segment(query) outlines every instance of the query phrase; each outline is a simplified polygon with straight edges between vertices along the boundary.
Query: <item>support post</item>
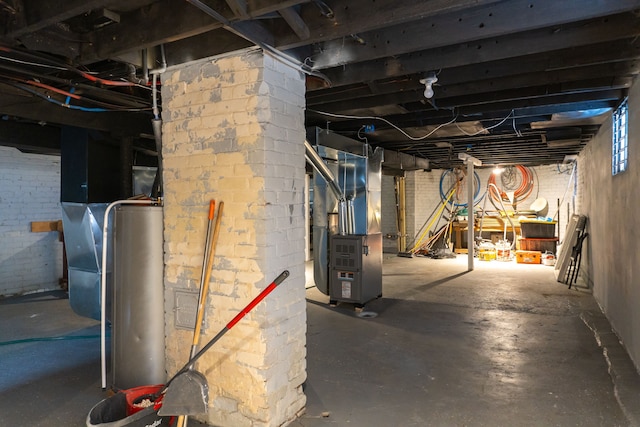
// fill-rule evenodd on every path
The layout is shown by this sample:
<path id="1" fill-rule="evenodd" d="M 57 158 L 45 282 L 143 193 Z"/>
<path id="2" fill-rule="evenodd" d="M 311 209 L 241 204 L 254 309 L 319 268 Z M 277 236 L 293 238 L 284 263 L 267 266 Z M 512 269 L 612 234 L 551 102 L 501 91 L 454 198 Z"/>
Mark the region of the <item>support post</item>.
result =
<path id="1" fill-rule="evenodd" d="M 474 268 L 474 222 L 474 166 L 481 166 L 483 162 L 465 153 L 459 153 L 459 158 L 465 162 L 467 166 L 467 191 L 468 229 L 467 245 L 468 247 L 468 271 L 472 271 Z"/>

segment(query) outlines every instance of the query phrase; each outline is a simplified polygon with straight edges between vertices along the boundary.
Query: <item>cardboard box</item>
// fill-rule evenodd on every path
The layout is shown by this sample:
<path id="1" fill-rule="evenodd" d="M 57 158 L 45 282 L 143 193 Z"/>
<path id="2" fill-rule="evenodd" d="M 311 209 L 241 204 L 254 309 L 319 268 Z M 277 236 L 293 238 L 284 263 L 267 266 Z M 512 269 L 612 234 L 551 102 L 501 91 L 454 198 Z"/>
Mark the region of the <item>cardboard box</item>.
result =
<path id="1" fill-rule="evenodd" d="M 516 253 L 516 262 L 526 264 L 541 264 L 541 255 L 542 255 L 540 251 L 529 251 L 517 250 Z"/>

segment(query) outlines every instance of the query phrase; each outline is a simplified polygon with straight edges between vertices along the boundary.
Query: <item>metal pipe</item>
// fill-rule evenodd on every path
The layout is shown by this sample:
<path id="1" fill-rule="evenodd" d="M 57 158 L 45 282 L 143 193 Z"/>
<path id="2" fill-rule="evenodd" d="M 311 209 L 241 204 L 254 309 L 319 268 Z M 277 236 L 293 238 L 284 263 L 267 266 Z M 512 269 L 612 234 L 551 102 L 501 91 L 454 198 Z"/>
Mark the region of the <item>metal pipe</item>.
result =
<path id="1" fill-rule="evenodd" d="M 345 200 L 340 200 L 338 206 L 339 215 L 338 218 L 338 233 L 341 235 L 347 235 L 347 230 L 346 226 L 348 222 L 347 204 Z"/>
<path id="2" fill-rule="evenodd" d="M 346 200 L 343 192 L 339 186 L 336 178 L 309 142 L 305 140 L 305 156 L 307 160 L 325 180 L 336 197 L 340 201 L 344 201 Z"/>
<path id="3" fill-rule="evenodd" d="M 351 235 L 355 233 L 355 215 L 354 211 L 355 209 L 354 205 L 353 198 L 349 198 L 347 201 L 347 234 Z"/>

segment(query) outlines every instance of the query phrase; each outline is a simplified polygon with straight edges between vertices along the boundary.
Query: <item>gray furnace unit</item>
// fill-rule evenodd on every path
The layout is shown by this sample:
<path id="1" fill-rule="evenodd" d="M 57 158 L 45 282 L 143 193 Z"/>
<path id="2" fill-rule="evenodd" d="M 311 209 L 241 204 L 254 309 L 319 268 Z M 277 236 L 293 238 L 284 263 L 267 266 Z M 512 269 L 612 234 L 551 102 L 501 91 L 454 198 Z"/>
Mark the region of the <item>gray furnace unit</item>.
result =
<path id="1" fill-rule="evenodd" d="M 375 235 L 335 235 L 331 237 L 330 266 L 330 285 L 329 294 L 331 302 L 342 301 L 355 303 L 357 305 L 363 304 L 371 300 L 382 296 L 381 281 L 381 262 L 376 255 L 382 251 L 382 241 L 381 234 Z"/>
<path id="2" fill-rule="evenodd" d="M 360 307 L 372 300 L 382 296 L 382 237 L 380 223 L 382 149 L 372 150 L 368 144 L 350 139 L 320 128 L 313 128 L 307 132 L 306 153 L 307 161 L 314 166 L 313 193 L 313 236 L 314 280 L 318 290 L 329 296 L 331 305 L 340 302 L 348 302 Z"/>

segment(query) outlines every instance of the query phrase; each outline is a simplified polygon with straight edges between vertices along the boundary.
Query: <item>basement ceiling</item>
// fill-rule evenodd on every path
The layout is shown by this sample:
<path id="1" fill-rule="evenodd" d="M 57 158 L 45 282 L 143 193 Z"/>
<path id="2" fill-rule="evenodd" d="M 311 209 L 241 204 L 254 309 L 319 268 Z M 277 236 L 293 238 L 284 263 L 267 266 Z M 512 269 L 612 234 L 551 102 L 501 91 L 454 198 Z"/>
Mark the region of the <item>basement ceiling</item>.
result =
<path id="1" fill-rule="evenodd" d="M 137 149 L 153 152 L 150 121 L 152 115 L 151 70 L 258 45 L 276 55 L 285 54 L 307 73 L 307 126 L 317 126 L 385 148 L 427 159 L 431 168 L 447 168 L 461 164 L 457 154 L 468 153 L 488 164 L 552 165 L 578 153 L 595 134 L 609 111 L 622 103 L 640 67 L 640 0 L 350 0 L 287 0 L 109 0 L 0 0 L 0 118 L 0 143 L 31 152 L 59 153 L 59 127 L 65 125 L 85 127 L 117 139 L 130 138 Z M 433 97 L 426 98 L 423 78 L 438 78 L 432 85 Z"/>

